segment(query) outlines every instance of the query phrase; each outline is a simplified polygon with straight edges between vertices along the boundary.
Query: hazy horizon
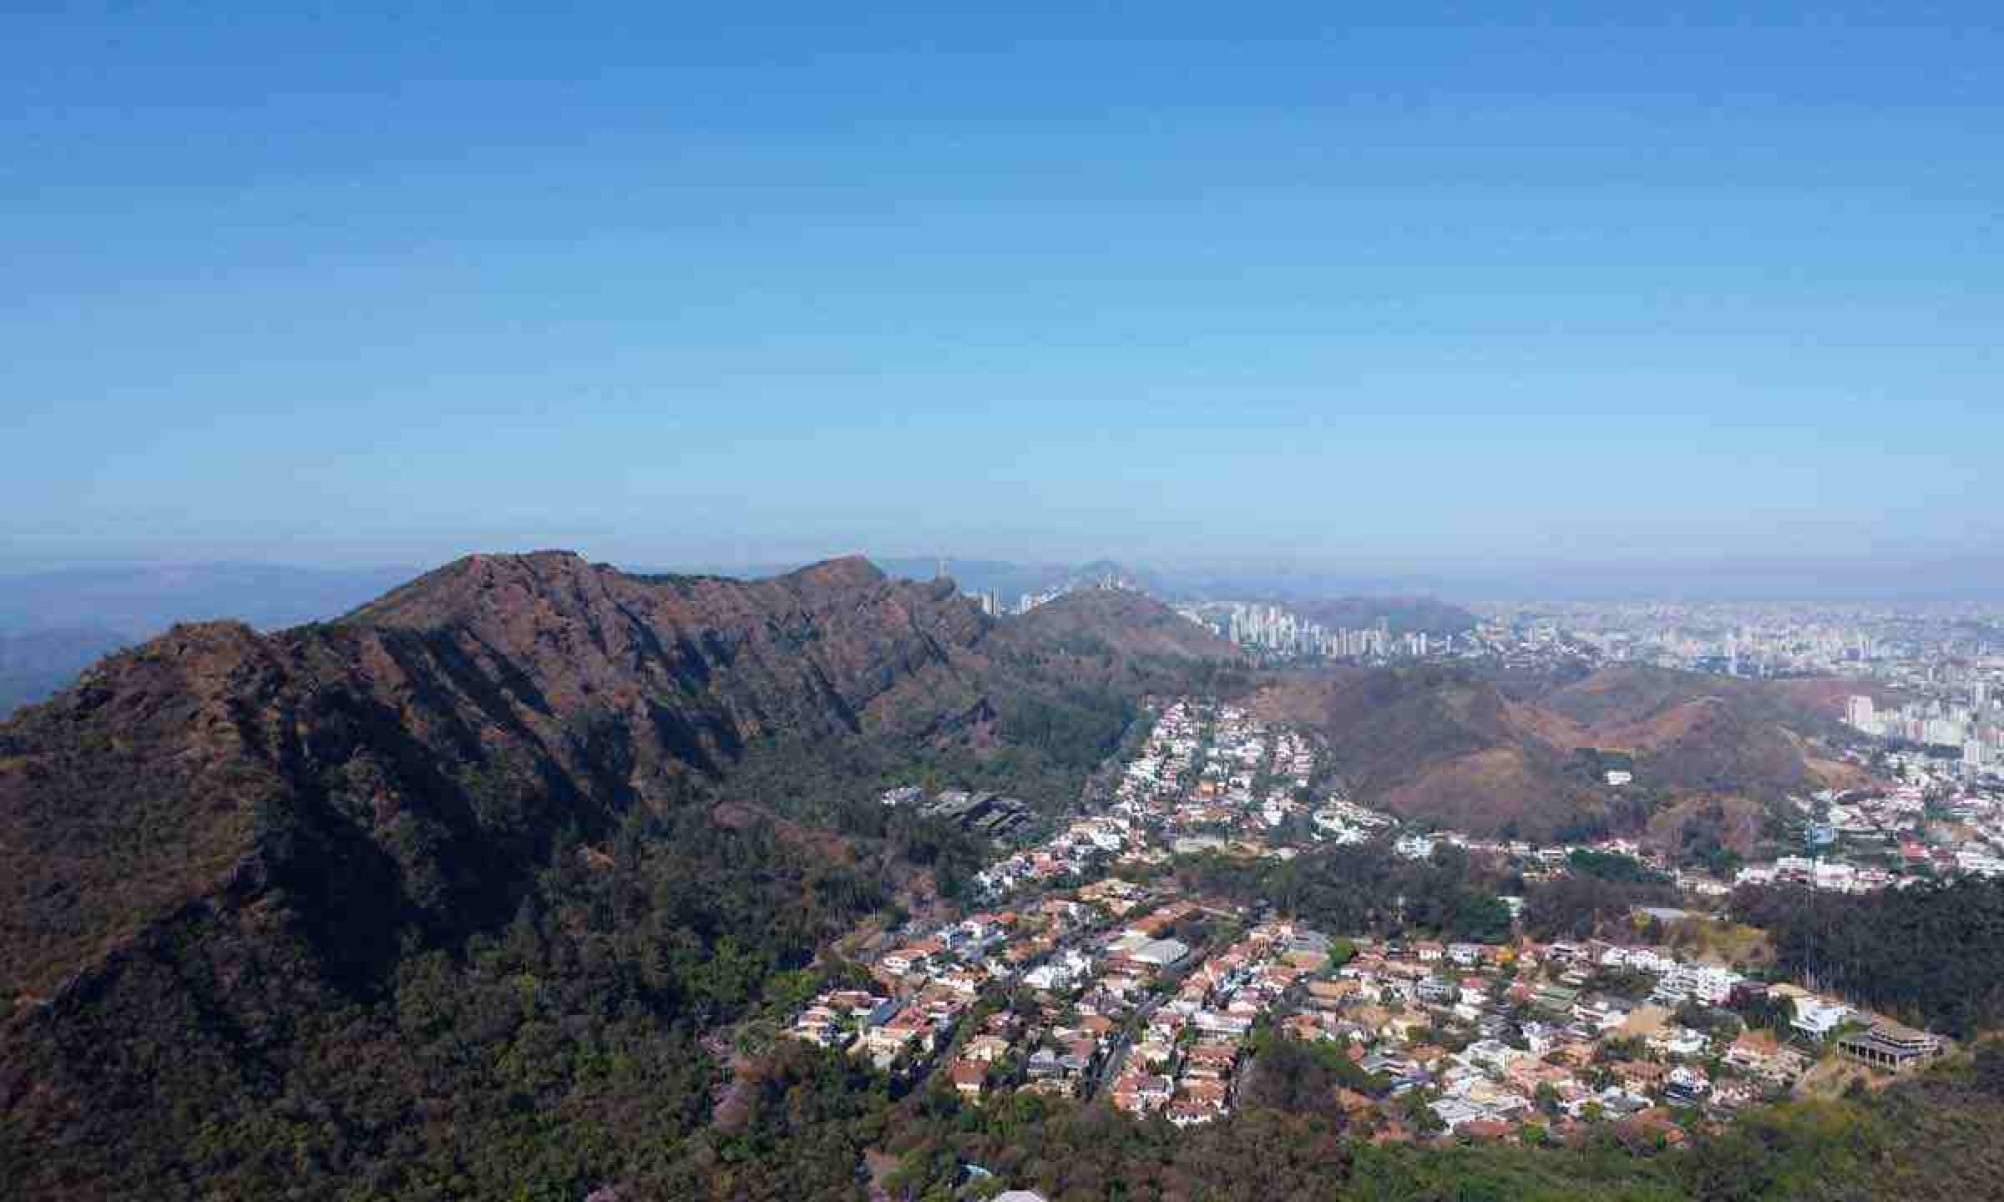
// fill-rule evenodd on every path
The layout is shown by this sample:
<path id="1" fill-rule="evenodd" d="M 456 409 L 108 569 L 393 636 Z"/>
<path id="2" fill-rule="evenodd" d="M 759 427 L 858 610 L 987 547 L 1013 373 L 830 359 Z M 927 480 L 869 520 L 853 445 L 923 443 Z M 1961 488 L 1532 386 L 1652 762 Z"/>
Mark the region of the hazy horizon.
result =
<path id="1" fill-rule="evenodd" d="M 927 578 L 939 563 L 967 590 L 986 590 L 995 574 L 1058 577 L 1094 563 L 1109 562 L 1153 576 L 1154 590 L 1178 600 L 1195 597 L 1294 600 L 1351 595 L 1422 595 L 1464 604 L 1622 601 L 1895 603 L 2004 602 L 2004 561 L 1861 560 L 1845 563 L 1738 562 L 1641 566 L 1633 563 L 1511 564 L 1479 561 L 1432 565 L 1170 562 L 1107 554 L 1076 561 L 974 557 L 852 548 L 794 557 L 776 555 L 725 561 L 692 561 L 600 555 L 588 547 L 472 547 L 428 561 L 342 563 L 295 560 L 97 560 L 0 566 L 0 589 L 26 582 L 127 582 L 152 578 L 171 586 L 175 577 L 273 572 L 323 576 L 345 597 L 362 581 L 390 587 L 466 555 L 568 550 L 629 572 L 768 576 L 847 555 L 862 555 L 893 574 Z M 10 610 L 0 597 L 0 620 Z"/>

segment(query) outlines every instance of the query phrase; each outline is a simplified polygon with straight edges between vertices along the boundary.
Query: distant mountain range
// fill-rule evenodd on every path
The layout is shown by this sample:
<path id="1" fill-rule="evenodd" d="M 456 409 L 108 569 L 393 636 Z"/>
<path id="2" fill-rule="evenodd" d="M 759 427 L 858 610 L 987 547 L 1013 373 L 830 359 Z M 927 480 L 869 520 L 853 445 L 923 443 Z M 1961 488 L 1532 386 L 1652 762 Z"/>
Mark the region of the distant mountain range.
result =
<path id="1" fill-rule="evenodd" d="M 1479 621 L 1472 612 L 1430 596 L 1388 589 L 1383 591 L 1359 590 L 1357 581 L 1303 574 L 1154 569 L 1105 558 L 1077 565 L 952 558 L 893 557 L 874 561 L 888 574 L 912 580 L 951 579 L 963 591 L 976 595 L 993 594 L 1005 611 L 1015 609 L 1022 598 L 1111 584 L 1177 604 L 1233 601 L 1275 604 L 1330 628 L 1368 629 L 1383 621 L 1394 635 L 1422 631 L 1432 634 L 1452 634 L 1472 629 Z M 793 569 L 769 566 L 747 569 L 743 574 L 760 578 Z"/>
<path id="2" fill-rule="evenodd" d="M 157 635 L 177 622 L 229 619 L 263 630 L 333 619 L 414 575 L 407 568 L 328 568 L 220 563 L 210 564 L 78 568 L 0 577 L 0 715 L 52 694 L 103 653 Z M 1343 596 L 1302 592 L 1306 580 L 1251 576 L 1244 578 L 1156 570 L 1106 559 L 1080 564 L 1044 564 L 1007 561 L 902 557 L 876 561 L 876 567 L 893 578 L 927 582 L 944 572 L 962 592 L 995 595 L 1007 612 L 1026 594 L 1041 596 L 1110 582 L 1168 602 L 1218 598 L 1276 601 L 1328 626 L 1369 627 L 1383 617 L 1395 634 L 1413 630 L 1443 633 L 1469 629 L 1476 619 L 1460 608 L 1420 596 Z M 762 565 L 720 574 L 766 580 L 795 571 L 802 565 Z"/>
<path id="3" fill-rule="evenodd" d="M 938 556 L 872 556 L 873 561 L 888 574 L 907 579 L 928 580 L 944 574 L 969 593 L 995 593 L 1007 604 L 1026 593 L 1039 594 L 1110 579 L 1166 601 L 1263 600 L 1292 604 L 1343 597 L 1426 598 L 1428 590 L 1409 578 L 1298 569 L 1157 568 L 1105 557 L 1084 563 L 1030 562 Z M 781 574 L 802 566 L 793 562 L 732 567 L 706 566 L 700 570 L 757 578 Z"/>
<path id="4" fill-rule="evenodd" d="M 231 619 L 264 629 L 330 618 L 357 606 L 413 573 L 401 568 L 342 569 L 249 564 L 211 564 L 90 567 L 0 576 L 0 717 L 18 706 L 47 697 L 106 652 L 157 635 L 176 622 Z"/>
<path id="5" fill-rule="evenodd" d="M 0 632 L 95 626 L 134 640 L 154 635 L 175 622 L 228 618 L 263 629 L 328 618 L 354 607 L 414 574 L 407 567 L 331 568 L 262 564 L 212 563 L 207 564 L 86 567 L 0 576 Z"/>
<path id="6" fill-rule="evenodd" d="M 0 631 L 0 717 L 21 705 L 47 697 L 70 682 L 83 667 L 132 641 L 117 632 L 94 625 L 73 626 L 14 632 Z"/>
<path id="7" fill-rule="evenodd" d="M 1173 575 L 1104 559 L 1081 564 L 1035 563 L 1000 560 L 912 556 L 872 557 L 872 562 L 891 577 L 922 581 L 946 577 L 968 594 L 995 594 L 1007 608 L 1013 608 L 1024 594 L 1042 595 L 1109 580 L 1167 601 L 1185 597 L 1185 587 Z M 798 564 L 765 564 L 733 569 L 718 569 L 724 574 L 764 579 L 798 569 Z"/>

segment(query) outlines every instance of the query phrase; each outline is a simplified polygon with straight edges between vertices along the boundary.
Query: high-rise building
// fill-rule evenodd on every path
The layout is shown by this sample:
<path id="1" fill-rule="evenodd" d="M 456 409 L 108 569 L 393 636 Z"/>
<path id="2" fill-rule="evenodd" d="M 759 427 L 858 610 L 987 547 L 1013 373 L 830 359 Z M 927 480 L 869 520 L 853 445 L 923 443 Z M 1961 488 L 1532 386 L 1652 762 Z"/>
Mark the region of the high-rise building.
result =
<path id="1" fill-rule="evenodd" d="M 1846 723 L 1855 728 L 1869 731 L 1875 726 L 1874 704 L 1871 697 L 1866 695 L 1853 695 L 1848 698 L 1846 705 Z"/>

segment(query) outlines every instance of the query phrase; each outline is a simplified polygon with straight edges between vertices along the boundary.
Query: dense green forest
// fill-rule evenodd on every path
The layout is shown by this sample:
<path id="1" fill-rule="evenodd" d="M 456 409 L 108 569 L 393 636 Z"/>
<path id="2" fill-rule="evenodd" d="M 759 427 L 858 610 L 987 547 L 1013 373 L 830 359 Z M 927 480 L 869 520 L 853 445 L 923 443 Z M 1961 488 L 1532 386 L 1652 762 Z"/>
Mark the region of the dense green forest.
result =
<path id="1" fill-rule="evenodd" d="M 1735 892 L 1731 905 L 1736 918 L 1769 931 L 1781 970 L 1798 979 L 1947 1032 L 1963 1036 L 2004 1023 L 2004 880 L 1964 877 L 1945 884 L 1925 884 L 1861 895 L 1848 895 L 1797 888 L 1746 887 Z"/>
<path id="2" fill-rule="evenodd" d="M 100 1114 L 76 1117 L 91 1138 L 49 1145 L 50 1132 L 9 1125 L 0 1152 L 24 1197 L 113 1194 L 131 1197 L 578 1198 L 592 1185 L 616 1179 L 659 1179 L 709 1114 L 718 1064 L 702 1033 L 765 1002 L 790 1002 L 818 945 L 887 900 L 877 863 L 835 841 L 759 821 L 724 827 L 694 808 L 667 819 L 635 812 L 607 843 L 561 845 L 510 923 L 453 947 L 409 947 L 382 978 L 334 995 L 288 997 L 285 988 L 311 974 L 303 946 L 297 962 L 228 959 L 247 944 L 221 924 L 154 951 L 160 975 L 181 986 L 150 1012 L 141 998 L 107 999 L 33 1074 L 99 1092 Z M 112 1092 L 144 1060 L 155 1094 L 138 1098 Z"/>
<path id="3" fill-rule="evenodd" d="M 1438 846 L 1428 860 L 1412 860 L 1398 855 L 1381 842 L 1313 850 L 1288 861 L 1243 861 L 1215 855 L 1186 858 L 1176 868 L 1187 887 L 1252 903 L 1264 903 L 1330 933 L 1397 935 L 1408 933 L 1496 943 L 1509 937 L 1510 915 L 1496 895 L 1496 881 L 1483 876 L 1465 853 L 1448 845 Z"/>
<path id="4" fill-rule="evenodd" d="M 1567 873 L 1529 886 L 1524 895 L 1526 904 L 1522 918 L 1524 932 L 1540 940 L 1589 938 L 1606 925 L 1625 923 L 1638 905 L 1678 905 L 1679 895 L 1674 886 L 1660 880 L 1614 879 L 1587 872 Z"/>
<path id="5" fill-rule="evenodd" d="M 1649 868 L 1634 857 L 1614 852 L 1605 852 L 1588 849 L 1575 849 L 1569 853 L 1568 862 L 1572 872 L 1616 883 L 1639 884 L 1665 884 L 1670 881 L 1668 877 Z"/>

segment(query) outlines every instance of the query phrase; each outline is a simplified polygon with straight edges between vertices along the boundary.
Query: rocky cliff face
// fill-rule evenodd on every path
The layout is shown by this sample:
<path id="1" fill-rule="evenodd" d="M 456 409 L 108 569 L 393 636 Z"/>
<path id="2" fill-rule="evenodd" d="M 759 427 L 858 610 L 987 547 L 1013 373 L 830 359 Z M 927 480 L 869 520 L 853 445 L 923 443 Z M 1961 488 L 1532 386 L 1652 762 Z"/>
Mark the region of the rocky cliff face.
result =
<path id="1" fill-rule="evenodd" d="M 721 774 L 751 741 L 778 730 L 811 741 L 861 733 L 923 730 L 977 698 L 991 622 L 946 586 L 891 581 L 861 559 L 831 561 L 772 581 L 632 577 L 566 553 L 468 557 L 416 581 L 334 623 L 262 635 L 236 624 L 190 625 L 92 668 L 75 689 L 0 726 L 0 830 L 12 868 L 0 890 L 0 985 L 42 995 L 104 951 L 186 904 L 244 882 L 279 881 L 364 904 L 344 957 L 406 916 L 445 925 L 496 899 L 562 827 L 591 832 L 625 806 L 668 804 L 691 778 Z"/>

